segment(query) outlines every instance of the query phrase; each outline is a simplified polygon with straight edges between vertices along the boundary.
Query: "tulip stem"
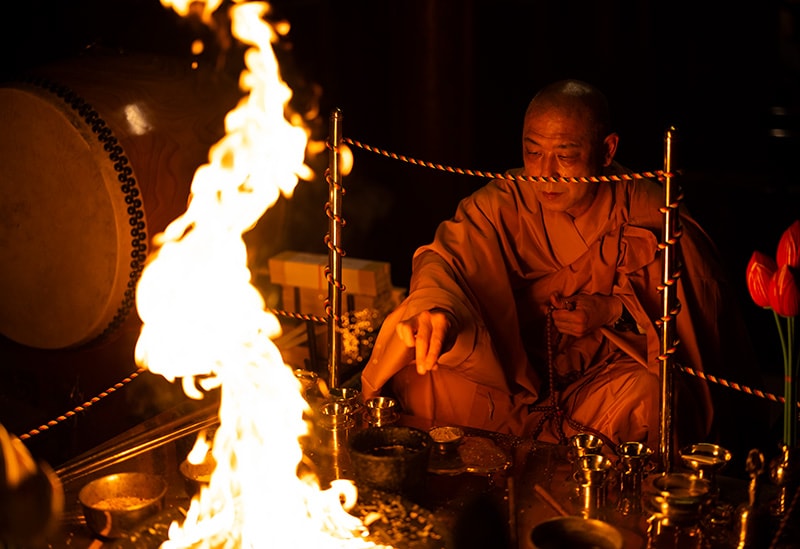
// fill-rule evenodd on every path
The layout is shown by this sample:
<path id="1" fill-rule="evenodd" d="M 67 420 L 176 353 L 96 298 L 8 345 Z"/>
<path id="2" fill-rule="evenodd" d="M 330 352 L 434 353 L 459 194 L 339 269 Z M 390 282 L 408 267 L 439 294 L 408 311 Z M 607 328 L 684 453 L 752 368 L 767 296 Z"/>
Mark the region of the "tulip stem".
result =
<path id="1" fill-rule="evenodd" d="M 796 446 L 797 427 L 797 394 L 796 381 L 798 373 L 796 365 L 795 348 L 796 335 L 795 332 L 795 317 L 791 316 L 787 318 L 787 350 L 788 358 L 786 365 L 788 379 L 785 383 L 788 387 L 788 399 L 784 405 L 787 411 L 785 421 L 789 422 L 789 438 L 786 443 L 792 448 Z"/>
<path id="2" fill-rule="evenodd" d="M 777 312 L 773 310 L 773 314 L 776 324 L 780 340 L 783 359 L 784 367 L 784 373 L 787 373 L 786 366 L 788 364 L 787 360 L 788 358 L 787 354 L 786 337 L 785 339 L 783 328 L 780 321 L 780 317 Z"/>
<path id="3" fill-rule="evenodd" d="M 784 367 L 784 403 L 783 426 L 783 441 L 790 447 L 794 447 L 796 443 L 796 425 L 797 417 L 794 381 L 795 366 L 794 351 L 795 329 L 793 316 L 786 317 L 786 334 L 780 321 L 780 315 L 773 311 L 781 343 Z"/>

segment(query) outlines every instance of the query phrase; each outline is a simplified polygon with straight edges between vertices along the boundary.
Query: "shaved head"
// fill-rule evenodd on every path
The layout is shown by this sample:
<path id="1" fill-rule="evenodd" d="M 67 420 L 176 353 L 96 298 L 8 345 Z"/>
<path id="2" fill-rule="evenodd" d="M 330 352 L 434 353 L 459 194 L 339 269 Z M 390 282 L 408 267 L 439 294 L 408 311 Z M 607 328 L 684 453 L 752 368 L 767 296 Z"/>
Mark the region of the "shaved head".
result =
<path id="1" fill-rule="evenodd" d="M 592 128 L 595 134 L 595 138 L 601 140 L 611 133 L 611 120 L 609 107 L 607 99 L 601 91 L 588 83 L 578 80 L 571 79 L 556 82 L 549 85 L 540 90 L 530 102 L 526 111 L 526 117 L 532 114 L 554 109 L 559 110 L 583 117 L 586 121 L 588 128 Z"/>
<path id="2" fill-rule="evenodd" d="M 566 80 L 554 83 L 541 90 L 530 103 L 523 124 L 522 147 L 525 175 L 537 177 L 584 177 L 598 175 L 613 162 L 618 142 L 618 134 L 610 132 L 609 111 L 605 95 L 592 86 L 578 80 Z M 567 214 L 577 217 L 590 208 L 596 195 L 597 182 L 575 183 L 538 182 L 533 186 L 543 209 Z"/>

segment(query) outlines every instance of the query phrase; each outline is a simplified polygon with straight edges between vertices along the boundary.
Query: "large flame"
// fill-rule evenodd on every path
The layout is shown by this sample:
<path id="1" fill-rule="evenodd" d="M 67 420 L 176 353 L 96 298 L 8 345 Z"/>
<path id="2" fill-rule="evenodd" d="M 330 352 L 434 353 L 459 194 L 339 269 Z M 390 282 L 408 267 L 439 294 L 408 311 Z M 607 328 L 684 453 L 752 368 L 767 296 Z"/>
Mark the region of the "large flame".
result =
<path id="1" fill-rule="evenodd" d="M 307 407 L 299 383 L 270 338 L 279 335 L 280 323 L 266 308 L 260 292 L 251 284 L 243 235 L 282 194 L 290 196 L 299 178 L 311 174 L 304 161 L 309 131 L 286 120 L 285 114 L 292 92 L 281 78 L 271 44 L 280 36 L 264 18 L 270 7 L 263 2 L 237 2 L 231 7 L 232 35 L 249 46 L 240 83 L 247 95 L 226 118 L 226 136 L 209 151 L 209 163 L 196 170 L 188 209 L 155 238 L 158 247 L 145 268 L 137 288 L 137 309 L 144 324 L 135 351 L 136 362 L 172 381 L 179 377 L 188 396 L 202 398 L 202 389 L 221 388 L 220 423 L 210 448 L 216 467 L 209 483 L 192 502 L 185 521 L 172 524 L 165 547 L 375 547 L 365 538 L 366 528 L 360 520 L 347 512 L 355 502 L 355 488 L 350 481 L 335 481 L 329 490 L 321 490 L 316 476 L 298 477 L 297 470 L 303 454 L 299 439 L 309 433 L 303 414 Z M 161 2 L 182 14 L 202 8 L 205 21 L 220 3 Z"/>

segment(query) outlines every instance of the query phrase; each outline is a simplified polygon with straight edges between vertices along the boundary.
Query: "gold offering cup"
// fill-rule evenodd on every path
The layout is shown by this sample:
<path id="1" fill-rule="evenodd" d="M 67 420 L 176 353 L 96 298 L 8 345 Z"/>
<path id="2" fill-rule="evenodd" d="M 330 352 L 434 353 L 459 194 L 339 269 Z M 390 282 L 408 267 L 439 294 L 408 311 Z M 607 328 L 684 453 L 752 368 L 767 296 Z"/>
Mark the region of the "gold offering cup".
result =
<path id="1" fill-rule="evenodd" d="M 360 390 L 353 388 L 334 387 L 329 390 L 330 396 L 330 400 L 348 405 L 355 410 L 361 406 L 360 397 Z"/>
<path id="2" fill-rule="evenodd" d="M 364 406 L 366 422 L 370 426 L 375 426 L 390 425 L 396 422 L 399 417 L 399 404 L 394 398 L 382 396 L 372 397 L 366 400 Z"/>
<path id="3" fill-rule="evenodd" d="M 605 516 L 605 508 L 607 500 L 607 481 L 612 465 L 611 460 L 602 454 L 590 454 L 578 458 L 576 465 L 577 469 L 574 475 L 577 486 L 578 497 L 581 505 L 581 517 L 603 520 Z"/>
<path id="4" fill-rule="evenodd" d="M 718 445 L 710 443 L 698 443 L 686 447 L 681 450 L 679 454 L 683 464 L 696 473 L 698 477 L 709 481 L 709 489 L 712 494 L 717 493 L 716 473 L 727 465 L 732 456 L 731 452 L 724 448 Z"/>
<path id="5" fill-rule="evenodd" d="M 433 441 L 435 450 L 441 454 L 450 454 L 456 451 L 464 436 L 464 432 L 461 428 L 452 426 L 442 426 L 432 428 L 428 431 Z"/>
<path id="6" fill-rule="evenodd" d="M 571 461 L 575 462 L 580 458 L 587 455 L 594 455 L 602 453 L 604 443 L 601 438 L 589 433 L 580 433 L 573 436 L 569 439 L 569 447 L 568 456 Z"/>
<path id="7" fill-rule="evenodd" d="M 131 534 L 149 518 L 158 513 L 163 509 L 167 488 L 167 484 L 164 478 L 158 475 L 134 472 L 127 472 L 103 476 L 88 483 L 80 491 L 78 497 L 87 525 L 94 534 L 107 539 L 119 538 Z"/>

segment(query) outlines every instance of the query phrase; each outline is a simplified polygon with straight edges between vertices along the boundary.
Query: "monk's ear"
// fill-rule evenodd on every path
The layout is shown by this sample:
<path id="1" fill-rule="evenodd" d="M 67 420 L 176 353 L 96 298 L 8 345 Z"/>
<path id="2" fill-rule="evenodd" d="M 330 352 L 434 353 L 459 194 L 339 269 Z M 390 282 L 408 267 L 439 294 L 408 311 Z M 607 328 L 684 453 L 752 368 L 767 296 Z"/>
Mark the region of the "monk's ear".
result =
<path id="1" fill-rule="evenodd" d="M 603 141 L 603 167 L 607 167 L 611 165 L 616 152 L 619 140 L 619 137 L 617 133 L 610 133 Z"/>

